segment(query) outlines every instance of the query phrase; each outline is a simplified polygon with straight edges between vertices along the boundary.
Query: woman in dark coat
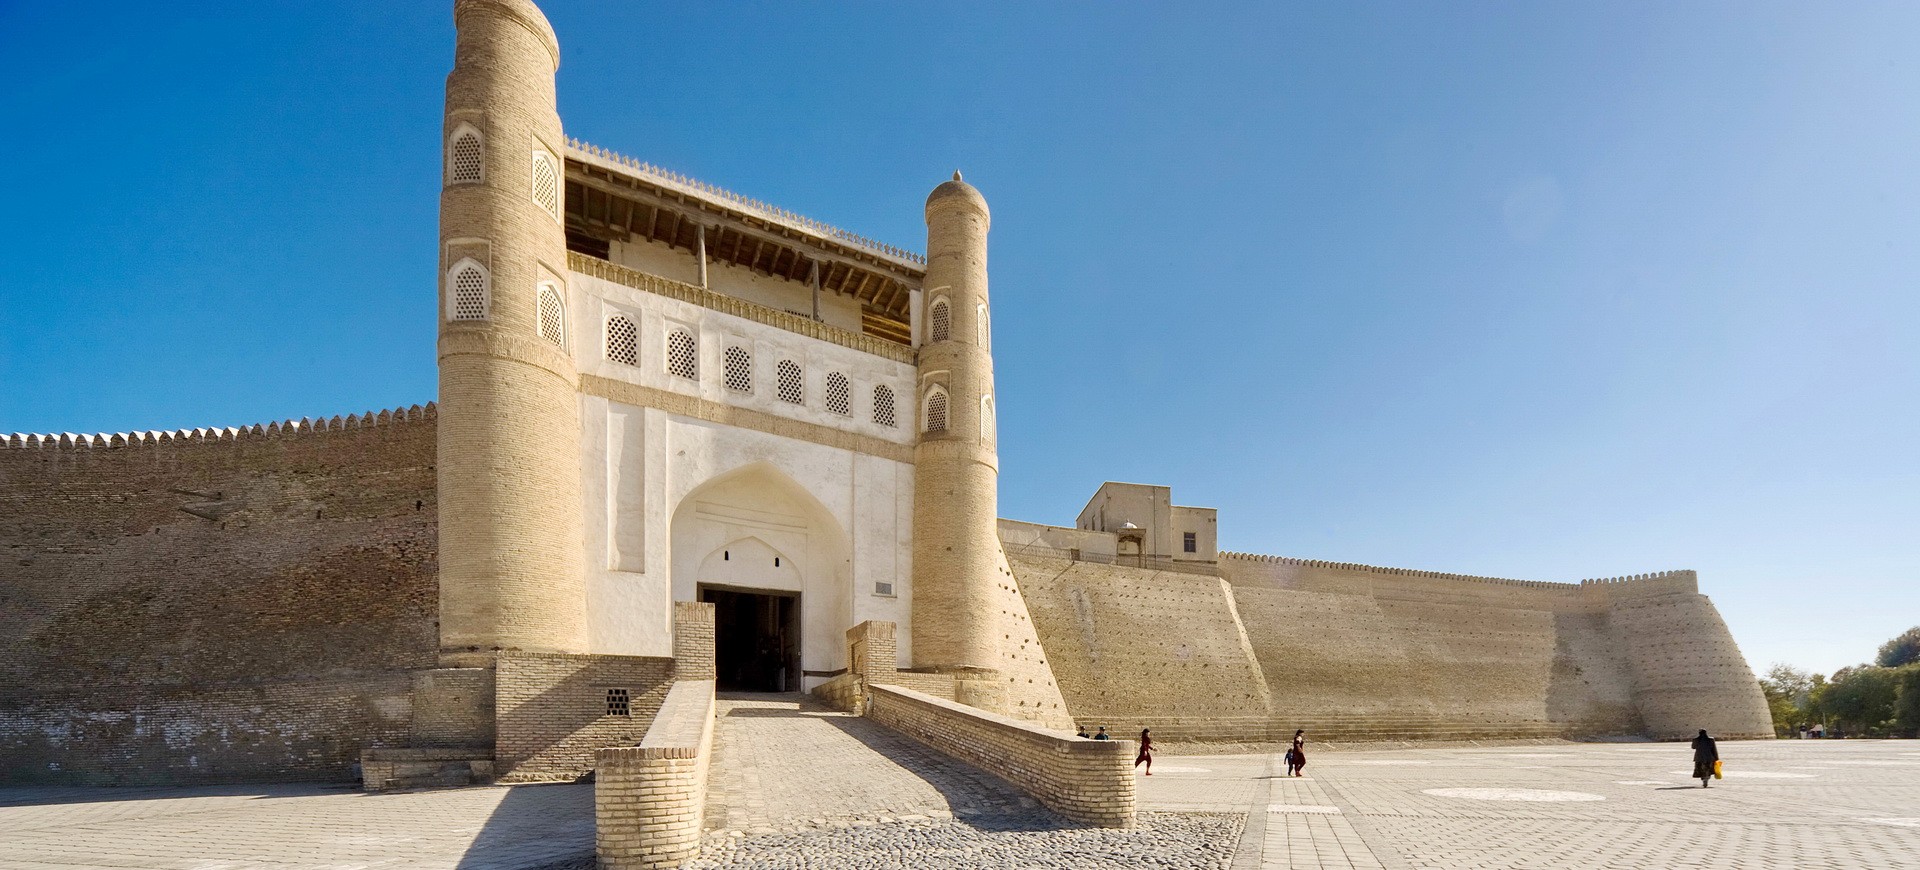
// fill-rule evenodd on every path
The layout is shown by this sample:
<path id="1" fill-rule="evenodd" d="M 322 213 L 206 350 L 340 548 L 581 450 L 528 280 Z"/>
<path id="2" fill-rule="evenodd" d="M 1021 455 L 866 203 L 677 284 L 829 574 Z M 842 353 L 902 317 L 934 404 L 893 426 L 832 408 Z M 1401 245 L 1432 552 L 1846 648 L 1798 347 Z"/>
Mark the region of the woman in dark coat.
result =
<path id="1" fill-rule="evenodd" d="M 1691 746 L 1694 752 L 1694 765 L 1693 776 L 1701 780 L 1703 788 L 1709 787 L 1710 780 L 1713 778 L 1715 765 L 1719 760 L 1716 741 L 1708 735 L 1706 730 L 1702 729 L 1696 738 L 1691 741 Z"/>
<path id="2" fill-rule="evenodd" d="M 1298 777 L 1304 775 L 1300 772 L 1304 767 L 1306 762 L 1304 754 L 1304 730 L 1296 730 L 1287 756 L 1288 768 L 1288 775 Z"/>
<path id="3" fill-rule="evenodd" d="M 1150 729 L 1143 728 L 1140 737 L 1139 750 L 1134 765 L 1137 769 L 1143 762 L 1146 766 L 1145 775 L 1151 776 L 1152 753 L 1153 749 L 1150 734 Z"/>

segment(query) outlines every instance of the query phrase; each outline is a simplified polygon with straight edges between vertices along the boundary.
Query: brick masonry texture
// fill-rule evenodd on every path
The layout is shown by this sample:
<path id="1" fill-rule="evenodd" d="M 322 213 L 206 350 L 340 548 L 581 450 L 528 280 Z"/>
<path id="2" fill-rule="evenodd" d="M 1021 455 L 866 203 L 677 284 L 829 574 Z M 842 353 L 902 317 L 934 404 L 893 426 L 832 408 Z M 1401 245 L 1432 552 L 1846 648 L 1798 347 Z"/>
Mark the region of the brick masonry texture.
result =
<path id="1" fill-rule="evenodd" d="M 705 819 L 706 793 L 714 728 L 715 688 L 713 680 L 688 680 L 675 683 L 640 746 L 599 749 L 595 756 L 595 804 L 597 865 L 605 870 L 674 867 L 699 854 Z"/>
<path id="2" fill-rule="evenodd" d="M 1430 575 L 1409 571 L 1229 555 L 1220 563 L 1225 579 L 1021 556 L 1013 564 L 1070 708 L 1081 723 L 1128 731 L 1150 726 L 1162 740 L 1253 742 L 1284 740 L 1299 726 L 1323 740 L 1446 739 L 1649 733 L 1661 737 L 1685 736 L 1702 727 L 1730 736 L 1765 737 L 1771 732 L 1758 688 L 1719 616 L 1686 572 L 1611 582 L 1556 584 Z"/>
<path id="3" fill-rule="evenodd" d="M 1094 741 L 1054 733 L 1029 723 L 983 711 L 897 686 L 877 685 L 870 688 L 869 718 L 961 761 L 1004 778 L 1051 809 L 1072 820 L 1102 827 L 1133 827 L 1136 804 L 1136 785 L 1131 765 L 1137 745 L 1128 740 Z"/>
<path id="4" fill-rule="evenodd" d="M 0 450 L 0 634 L 0 781 L 122 784 L 286 780 L 350 780 L 361 747 L 405 744 L 409 726 L 409 669 L 432 666 L 436 641 L 434 424 L 431 407 L 306 425 L 262 427 L 154 439 L 117 437 L 94 447 L 50 446 Z"/>
<path id="5" fill-rule="evenodd" d="M 585 776 L 594 766 L 594 751 L 603 747 L 635 744 L 646 734 L 671 686 L 673 663 L 672 658 L 508 652 L 499 654 L 496 689 L 496 767 L 503 782 L 571 780 Z M 630 715 L 608 715 L 608 689 L 626 689 L 629 700 Z"/>

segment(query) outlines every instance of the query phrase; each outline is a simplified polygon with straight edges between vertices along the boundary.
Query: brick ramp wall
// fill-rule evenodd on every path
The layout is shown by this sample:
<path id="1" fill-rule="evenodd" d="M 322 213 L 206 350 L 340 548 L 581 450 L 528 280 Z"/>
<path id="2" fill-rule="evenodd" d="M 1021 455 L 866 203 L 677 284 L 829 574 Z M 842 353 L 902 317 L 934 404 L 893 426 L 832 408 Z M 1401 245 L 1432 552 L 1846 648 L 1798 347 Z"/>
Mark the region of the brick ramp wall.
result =
<path id="1" fill-rule="evenodd" d="M 867 717 L 951 757 L 1001 777 L 1055 811 L 1072 820 L 1101 827 L 1126 828 L 1133 826 L 1137 797 L 1132 762 L 1136 744 L 1128 740 L 1092 741 L 1052 732 L 1020 720 L 991 713 L 894 685 L 871 685 Z"/>
<path id="2" fill-rule="evenodd" d="M 123 784 L 352 779 L 361 748 L 408 742 L 408 671 L 435 665 L 437 642 L 435 437 L 433 412 L 418 408 L 308 428 L 169 435 L 169 440 L 109 439 L 98 446 L 10 446 L 0 450 L 0 645 L 0 782 Z"/>
<path id="3" fill-rule="evenodd" d="M 714 724 L 715 684 L 711 679 L 675 682 L 639 747 L 602 748 L 595 753 L 595 807 L 598 866 L 607 870 L 672 867 L 698 855 L 704 824 L 704 806 Z"/>
<path id="4" fill-rule="evenodd" d="M 673 684 L 674 660 L 670 658 L 579 654 L 504 652 L 498 656 L 495 702 L 496 730 L 496 768 L 505 783 L 580 779 L 593 769 L 596 749 L 638 742 L 647 733 Z M 608 714 L 608 689 L 627 689 L 629 716 Z"/>

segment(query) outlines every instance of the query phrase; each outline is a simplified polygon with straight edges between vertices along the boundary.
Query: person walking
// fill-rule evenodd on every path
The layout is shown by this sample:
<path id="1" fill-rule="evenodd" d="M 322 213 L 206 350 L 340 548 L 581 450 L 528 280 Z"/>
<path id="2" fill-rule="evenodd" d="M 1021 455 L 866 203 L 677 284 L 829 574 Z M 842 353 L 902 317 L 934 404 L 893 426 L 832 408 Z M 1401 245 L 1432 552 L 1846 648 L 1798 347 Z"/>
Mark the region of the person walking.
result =
<path id="1" fill-rule="evenodd" d="M 1302 771 L 1306 762 L 1304 755 L 1304 729 L 1296 730 L 1286 757 L 1288 776 L 1297 777 L 1303 776 Z"/>
<path id="2" fill-rule="evenodd" d="M 1143 728 L 1140 737 L 1140 747 L 1134 765 L 1136 769 L 1144 762 L 1146 766 L 1145 775 L 1151 777 L 1152 747 L 1152 741 L 1150 735 L 1150 729 Z"/>
<path id="3" fill-rule="evenodd" d="M 1691 743 L 1694 754 L 1694 765 L 1693 776 L 1701 780 L 1703 788 L 1710 787 L 1710 781 L 1714 775 L 1716 764 L 1719 760 L 1716 741 L 1708 735 L 1707 730 L 1701 729 Z"/>

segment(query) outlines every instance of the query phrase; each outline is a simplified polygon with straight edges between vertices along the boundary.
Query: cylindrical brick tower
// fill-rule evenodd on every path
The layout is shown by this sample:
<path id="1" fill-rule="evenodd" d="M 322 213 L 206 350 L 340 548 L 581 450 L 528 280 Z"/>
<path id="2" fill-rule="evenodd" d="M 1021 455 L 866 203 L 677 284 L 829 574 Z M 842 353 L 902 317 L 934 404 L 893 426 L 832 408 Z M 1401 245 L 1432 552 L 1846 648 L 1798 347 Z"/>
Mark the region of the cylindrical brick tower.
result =
<path id="1" fill-rule="evenodd" d="M 569 349 L 564 212 L 564 138 L 554 96 L 559 44 L 549 24 L 531 0 L 456 0 L 456 60 L 447 82 L 441 217 L 438 458 L 440 661 L 444 667 L 486 666 L 498 650 L 584 652 L 586 646 L 577 374 Z"/>
<path id="2" fill-rule="evenodd" d="M 923 287 L 923 332 L 918 357 L 919 382 L 913 535 L 912 661 L 915 667 L 959 673 L 995 671 L 1000 660 L 994 590 L 1002 582 L 997 531 L 997 473 L 993 405 L 994 379 L 988 325 L 987 237 L 991 218 L 983 196 L 957 174 L 930 193 L 925 212 L 928 229 L 927 264 Z"/>

